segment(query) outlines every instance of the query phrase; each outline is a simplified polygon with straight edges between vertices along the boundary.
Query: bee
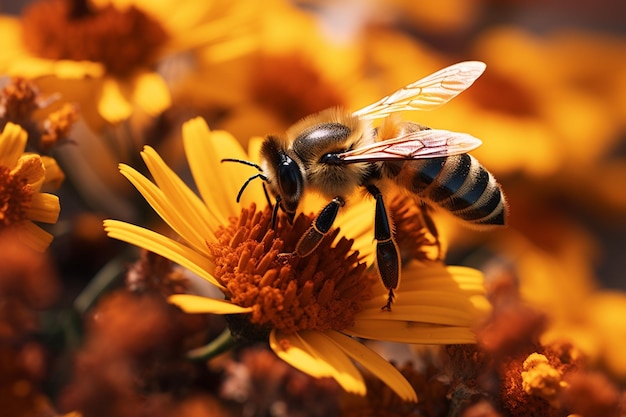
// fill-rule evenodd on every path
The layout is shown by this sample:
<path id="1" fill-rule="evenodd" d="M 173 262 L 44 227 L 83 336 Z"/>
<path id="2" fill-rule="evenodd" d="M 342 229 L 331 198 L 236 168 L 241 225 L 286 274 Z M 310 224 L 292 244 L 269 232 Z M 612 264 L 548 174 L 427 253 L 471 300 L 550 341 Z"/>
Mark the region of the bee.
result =
<path id="1" fill-rule="evenodd" d="M 445 209 L 464 222 L 479 226 L 505 225 L 507 207 L 503 192 L 494 178 L 469 152 L 481 144 L 480 140 L 468 134 L 430 128 L 411 121 L 401 121 L 391 115 L 401 111 L 434 109 L 444 104 L 466 89 L 484 72 L 486 64 L 476 61 L 467 61 L 452 65 L 410 84 L 373 104 L 352 113 L 340 108 L 331 108 L 302 119 L 287 130 L 285 135 L 268 135 L 261 146 L 261 165 L 247 161 L 228 159 L 222 161 L 240 162 L 255 167 L 259 172 L 248 179 L 240 189 L 238 199 L 251 180 L 261 178 L 269 200 L 267 189 L 275 199 L 272 221 L 273 226 L 280 208 L 292 222 L 305 191 L 312 190 L 329 199 L 297 244 L 293 254 L 304 257 L 312 253 L 330 230 L 339 211 L 345 204 L 346 198 L 360 188 L 375 199 L 374 236 L 376 243 L 376 264 L 379 276 L 388 291 L 387 302 L 381 309 L 390 310 L 400 279 L 401 261 L 400 252 L 395 240 L 393 222 L 386 209 L 384 191 L 396 186 L 415 196 L 420 203 Z M 381 128 L 373 127 L 372 120 L 385 119 Z"/>

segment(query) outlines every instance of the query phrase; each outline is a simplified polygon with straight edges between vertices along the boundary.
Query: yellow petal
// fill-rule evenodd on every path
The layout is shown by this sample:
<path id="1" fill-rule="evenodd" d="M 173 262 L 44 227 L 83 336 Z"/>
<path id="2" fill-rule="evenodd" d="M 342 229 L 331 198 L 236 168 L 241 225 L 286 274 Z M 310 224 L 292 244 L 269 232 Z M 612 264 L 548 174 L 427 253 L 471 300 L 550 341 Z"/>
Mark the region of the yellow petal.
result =
<path id="1" fill-rule="evenodd" d="M 223 184 L 220 183 L 218 175 L 217 164 L 222 164 L 213 157 L 211 143 L 211 133 L 204 119 L 199 117 L 190 120 L 184 123 L 182 129 L 183 141 L 186 157 L 196 185 L 201 196 L 206 206 L 215 209 L 211 211 L 215 214 L 218 224 L 225 224 L 229 216 L 235 214 L 230 211 L 230 205 L 223 200 L 221 188 Z"/>
<path id="2" fill-rule="evenodd" d="M 454 326 L 469 326 L 475 315 L 468 310 L 446 306 L 446 307 L 435 305 L 427 305 L 423 303 L 418 303 L 414 305 L 399 305 L 395 302 L 392 307 L 392 311 L 382 311 L 380 307 L 384 304 L 379 303 L 374 306 L 361 311 L 355 317 L 356 320 L 365 320 L 374 319 L 379 320 L 428 323 L 441 325 Z M 424 299 L 428 299 L 426 294 Z"/>
<path id="3" fill-rule="evenodd" d="M 406 322 L 417 322 L 456 326 L 471 326 L 476 319 L 490 310 L 490 305 L 485 296 L 484 279 L 481 272 L 472 268 L 460 267 L 447 267 L 441 264 L 412 262 L 402 269 L 403 280 L 396 292 L 396 298 L 391 312 L 381 312 L 380 308 L 387 296 L 387 291 L 381 288 L 377 290 L 379 294 L 363 304 L 364 309 L 357 315 L 361 319 L 396 320 Z"/>
<path id="4" fill-rule="evenodd" d="M 99 63 L 87 61 L 55 60 L 45 59 L 32 56 L 19 56 L 7 65 L 3 74 L 14 76 L 21 76 L 29 79 L 42 78 L 48 76 L 54 77 L 57 79 L 66 79 L 70 80 L 75 79 L 99 78 L 103 76 L 105 72 L 104 66 Z"/>
<path id="5" fill-rule="evenodd" d="M 437 290 L 447 290 L 460 291 L 472 293 L 485 293 L 484 284 L 484 277 L 481 271 L 473 268 L 458 266 L 447 266 L 440 264 L 425 264 L 418 262 L 412 262 L 403 267 L 402 273 L 404 278 L 408 278 L 402 281 L 402 290 L 410 291 L 422 289 Z M 411 279 L 407 277 L 415 277 L 415 279 Z"/>
<path id="6" fill-rule="evenodd" d="M 324 332 L 324 336 L 331 340 L 347 355 L 353 359 L 370 372 L 380 379 L 402 398 L 406 401 L 418 402 L 417 395 L 413 388 L 400 371 L 375 352 L 350 337 L 335 331 Z"/>
<path id="7" fill-rule="evenodd" d="M 207 14 L 215 11 L 218 6 L 215 2 L 182 2 L 174 0 L 163 0 L 159 1 L 145 0 L 95 0 L 95 3 L 102 6 L 110 4 L 114 4 L 116 8 L 123 9 L 131 7 L 135 7 L 154 17 L 160 23 L 172 34 L 182 34 L 177 37 L 184 37 L 185 32 L 202 22 L 209 20 Z"/>
<path id="8" fill-rule="evenodd" d="M 41 159 L 44 165 L 45 173 L 44 188 L 48 190 L 53 190 L 58 189 L 61 185 L 65 178 L 65 174 L 64 173 L 59 166 L 55 158 L 47 156 L 41 156 Z"/>
<path id="9" fill-rule="evenodd" d="M 470 300 L 470 294 L 454 291 L 421 290 L 417 291 L 406 291 L 402 290 L 397 292 L 397 298 L 393 305 L 406 308 L 416 306 L 442 307 L 462 311 L 470 311 L 474 308 Z M 378 306 L 380 310 L 380 299 L 375 298 L 364 303 L 363 305 L 365 309 L 374 309 Z M 384 295 L 386 300 L 387 293 L 386 290 Z"/>
<path id="10" fill-rule="evenodd" d="M 374 232 L 373 226 L 374 220 L 375 200 L 370 198 L 362 198 L 356 197 L 349 203 L 349 207 L 341 210 L 336 222 L 335 226 L 341 228 L 342 233 L 348 238 L 354 238 L 353 249 L 358 251 L 365 258 L 362 260 L 370 265 L 374 263 L 375 255 L 375 245 L 373 244 Z"/>
<path id="11" fill-rule="evenodd" d="M 46 250 L 53 239 L 53 235 L 49 233 L 30 221 L 25 221 L 14 227 L 14 230 L 18 233 L 19 239 L 22 242 L 33 249 L 39 252 L 43 252 Z"/>
<path id="12" fill-rule="evenodd" d="M 234 39 L 228 40 L 224 40 L 220 42 L 203 49 L 203 58 L 209 62 L 218 63 L 226 62 L 250 53 L 257 49 L 259 45 L 259 40 L 252 34 L 247 35 L 243 34 Z M 193 41 L 189 42 L 185 41 L 185 45 L 189 45 L 194 43 Z M 203 41 L 203 39 L 198 40 Z"/>
<path id="13" fill-rule="evenodd" d="M 248 207 L 252 202 L 261 203 L 265 201 L 260 180 L 255 181 L 246 188 L 240 204 L 236 201 L 238 192 L 247 179 L 258 173 L 257 169 L 232 162 L 221 163 L 221 160 L 225 158 L 248 160 L 248 157 L 240 145 L 229 133 L 222 131 L 210 131 L 204 120 L 200 118 L 189 120 L 183 127 L 183 135 L 186 154 L 197 186 L 206 204 L 210 206 L 215 205 L 226 218 L 239 214 L 242 207 Z"/>
<path id="14" fill-rule="evenodd" d="M 312 352 L 309 349 L 296 334 L 284 334 L 280 333 L 274 328 L 270 334 L 269 341 L 271 349 L 276 353 L 278 357 L 295 368 L 303 372 L 316 378 L 328 377 L 332 377 L 332 370 L 327 362 L 321 359 Z"/>
<path id="15" fill-rule="evenodd" d="M 144 228 L 123 222 L 114 220 L 105 220 L 103 224 L 106 231 L 110 238 L 118 239 L 158 254 L 180 265 L 206 280 L 221 289 L 224 288 L 211 274 L 215 267 L 212 261 L 208 258 L 188 247 L 164 236 Z"/>
<path id="16" fill-rule="evenodd" d="M 375 319 L 355 319 L 355 324 L 343 331 L 353 336 L 375 340 L 379 340 L 403 343 L 426 344 L 463 344 L 476 342 L 475 336 L 468 326 L 443 326 L 407 321 L 379 320 Z"/>
<path id="17" fill-rule="evenodd" d="M 248 145 L 248 156 L 250 161 L 258 164 L 261 162 L 260 159 L 261 148 L 264 141 L 264 138 L 257 136 L 250 138 Z"/>
<path id="18" fill-rule="evenodd" d="M 320 332 L 314 331 L 304 331 L 296 333 L 306 348 L 321 360 L 325 361 L 329 366 L 331 370 L 331 375 L 346 391 L 361 395 L 365 395 L 366 391 L 365 383 L 362 375 L 358 370 L 350 359 L 337 344 Z"/>
<path id="19" fill-rule="evenodd" d="M 177 216 L 179 221 L 185 221 L 191 223 L 193 227 L 198 228 L 197 233 L 200 233 L 202 242 L 214 240 L 213 233 L 221 223 L 221 219 L 218 215 L 219 213 L 210 206 L 207 206 L 163 160 L 155 150 L 147 145 L 141 153 L 141 156 L 157 184 L 167 198 L 178 212 Z"/>
<path id="20" fill-rule="evenodd" d="M 8 73 L 7 66 L 10 62 L 21 55 L 24 55 L 26 52 L 23 45 L 23 35 L 21 19 L 15 17 L 11 17 L 7 15 L 0 15 L 0 32 L 2 35 L 3 46 L 0 50 L 0 72 L 4 73 Z"/>
<path id="21" fill-rule="evenodd" d="M 196 212 L 192 212 L 191 207 L 179 199 L 175 196 L 169 197 L 160 189 L 134 169 L 121 163 L 120 171 L 133 185 L 142 195 L 158 214 L 171 228 L 197 251 L 201 253 L 206 252 L 207 246 L 207 242 L 214 242 L 215 238 L 211 230 L 202 226 L 201 218 Z"/>
<path id="22" fill-rule="evenodd" d="M 200 313 L 223 314 L 234 314 L 247 313 L 252 311 L 252 308 L 242 307 L 231 303 L 227 301 L 214 299 L 200 296 L 185 294 L 175 294 L 168 297 L 168 302 L 176 305 L 182 309 L 185 313 Z"/>
<path id="23" fill-rule="evenodd" d="M 153 72 L 146 72 L 136 76 L 133 94 L 133 101 L 139 106 L 146 111 L 149 116 L 156 116 L 168 109 L 171 105 L 171 96 L 168 88 L 161 76 Z"/>
<path id="24" fill-rule="evenodd" d="M 313 331 L 307 331 L 290 334 L 283 334 L 274 329 L 270 334 L 270 345 L 272 349 L 280 358 L 294 367 L 316 378 L 333 377 L 346 391 L 365 396 L 366 388 L 362 375 L 343 351 L 330 339 L 324 336 L 321 332 Z"/>
<path id="25" fill-rule="evenodd" d="M 88 61 L 58 60 L 53 62 L 52 70 L 51 74 L 56 76 L 57 78 L 66 79 L 101 78 L 105 73 L 105 68 L 101 63 Z"/>
<path id="26" fill-rule="evenodd" d="M 111 123 L 115 124 L 127 119 L 131 116 L 133 110 L 130 102 L 125 98 L 117 81 L 112 78 L 106 78 L 103 83 L 101 96 L 98 101 L 98 112 L 104 119 Z"/>
<path id="27" fill-rule="evenodd" d="M 32 198 L 31 205 L 27 211 L 28 218 L 35 221 L 52 224 L 57 222 L 60 210 L 59 198 L 55 195 L 44 193 L 35 193 Z"/>
<path id="28" fill-rule="evenodd" d="M 36 154 L 29 153 L 21 156 L 18 160 L 17 164 L 11 173 L 16 176 L 25 179 L 35 192 L 39 191 L 45 179 L 45 171 L 43 163 L 40 156 Z"/>
<path id="29" fill-rule="evenodd" d="M 211 49 L 215 46 L 229 45 L 232 50 L 224 51 L 230 57 L 238 56 L 256 46 L 259 42 L 257 32 L 253 19 L 257 20 L 261 5 L 257 2 L 244 1 L 246 2 L 222 2 L 218 4 L 214 2 L 190 2 L 194 7 L 182 7 L 180 2 L 174 4 L 164 8 L 160 13 L 165 13 L 164 17 L 160 20 L 171 33 L 184 33 L 184 36 L 171 37 L 164 52 L 187 50 L 204 47 L 202 50 Z M 253 44 L 247 48 L 232 41 L 242 39 L 249 40 Z M 151 10 L 155 10 L 155 5 L 162 2 L 151 2 Z"/>
<path id="30" fill-rule="evenodd" d="M 27 132 L 18 125 L 10 122 L 5 125 L 5 126 L 0 136 L 0 165 L 13 169 L 16 166 L 19 159 L 24 152 L 27 141 Z"/>
<path id="31" fill-rule="evenodd" d="M 169 168 L 153 148 L 146 146 L 141 154 L 143 159 L 155 180 L 156 183 L 170 201 L 176 202 L 176 209 L 180 212 L 180 216 L 184 216 L 194 223 L 202 234 L 212 234 L 220 224 L 220 219 L 215 211 L 212 207 L 206 205 L 185 183 L 174 171 Z"/>

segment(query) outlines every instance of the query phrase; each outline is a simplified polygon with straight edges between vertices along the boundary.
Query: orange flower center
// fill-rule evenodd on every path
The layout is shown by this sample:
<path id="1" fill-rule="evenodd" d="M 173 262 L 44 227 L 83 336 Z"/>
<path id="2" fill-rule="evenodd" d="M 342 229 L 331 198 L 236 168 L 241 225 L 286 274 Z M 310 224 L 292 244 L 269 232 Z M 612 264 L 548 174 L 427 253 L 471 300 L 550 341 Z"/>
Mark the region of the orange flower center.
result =
<path id="1" fill-rule="evenodd" d="M 19 176 L 13 175 L 8 167 L 4 166 L 0 166 L 0 231 L 10 225 L 16 224 L 27 219 L 27 211 L 31 204 L 33 194 L 33 190 L 25 178 Z"/>
<path id="2" fill-rule="evenodd" d="M 290 255 L 299 239 L 311 224 L 312 216 L 299 215 L 291 227 L 284 216 L 279 216 L 276 231 L 271 228 L 271 210 L 257 211 L 254 205 L 249 209 L 243 209 L 239 218 L 231 219 L 231 223 L 218 232 L 219 243 L 208 245 L 216 262 L 215 275 L 227 289 L 227 296 L 234 304 L 253 308 L 249 321 L 264 328 L 274 328 L 287 333 L 305 329 L 322 331 L 330 329 L 340 330 L 354 323 L 354 314 L 359 311 L 361 303 L 370 298 L 371 283 L 376 279 L 374 275 L 365 273 L 366 264 L 359 262 L 359 252 L 351 250 L 352 241 L 342 238 L 333 243 L 339 232 L 338 228 L 324 238 L 313 254 L 303 258 Z"/>
<path id="3" fill-rule="evenodd" d="M 42 0 L 30 5 L 25 11 L 22 19 L 24 42 L 27 48 L 40 57 L 57 60 L 64 59 L 79 61 L 84 60 L 99 62 L 103 64 L 110 73 L 120 76 L 128 75 L 134 70 L 150 63 L 156 51 L 168 38 L 166 31 L 159 23 L 133 6 L 121 11 L 110 5 L 95 11 L 89 8 L 85 0 Z"/>

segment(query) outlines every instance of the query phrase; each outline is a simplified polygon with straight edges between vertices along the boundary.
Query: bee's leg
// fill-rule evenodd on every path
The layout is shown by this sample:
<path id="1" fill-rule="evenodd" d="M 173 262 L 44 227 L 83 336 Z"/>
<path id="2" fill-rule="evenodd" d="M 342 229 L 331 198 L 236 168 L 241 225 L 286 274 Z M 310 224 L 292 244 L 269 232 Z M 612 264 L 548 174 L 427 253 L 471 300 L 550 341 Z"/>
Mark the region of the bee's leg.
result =
<path id="1" fill-rule="evenodd" d="M 433 236 L 435 240 L 435 244 L 437 252 L 437 256 L 436 260 L 442 260 L 443 251 L 442 250 L 438 230 L 433 220 L 431 215 L 432 207 L 427 204 L 428 203 L 421 201 L 419 205 L 420 210 L 424 224 L 429 233 Z"/>
<path id="2" fill-rule="evenodd" d="M 272 208 L 271 227 L 274 231 L 276 228 L 276 224 L 278 213 L 278 211 L 280 207 L 281 200 L 280 196 L 276 196 L 276 202 L 273 206 Z"/>
<path id="3" fill-rule="evenodd" d="M 267 189 L 266 182 L 263 182 L 262 185 L 265 197 L 269 207 L 272 211 L 274 208 L 270 198 L 270 196 Z"/>
<path id="4" fill-rule="evenodd" d="M 345 202 L 342 197 L 337 196 L 325 206 L 313 221 L 311 226 L 303 235 L 299 240 L 294 251 L 295 254 L 303 257 L 308 255 L 314 251 L 320 243 L 324 236 L 328 233 L 332 226 L 338 213 L 340 207 L 345 206 Z"/>
<path id="5" fill-rule="evenodd" d="M 394 290 L 398 287 L 400 275 L 401 260 L 398 247 L 393 236 L 393 226 L 392 221 L 387 214 L 382 195 L 379 189 L 373 185 L 368 185 L 367 190 L 376 199 L 375 218 L 375 239 L 377 240 L 376 253 L 376 262 L 379 275 L 385 287 L 389 290 L 387 302 L 382 308 L 383 310 L 390 311 L 394 296 Z"/>

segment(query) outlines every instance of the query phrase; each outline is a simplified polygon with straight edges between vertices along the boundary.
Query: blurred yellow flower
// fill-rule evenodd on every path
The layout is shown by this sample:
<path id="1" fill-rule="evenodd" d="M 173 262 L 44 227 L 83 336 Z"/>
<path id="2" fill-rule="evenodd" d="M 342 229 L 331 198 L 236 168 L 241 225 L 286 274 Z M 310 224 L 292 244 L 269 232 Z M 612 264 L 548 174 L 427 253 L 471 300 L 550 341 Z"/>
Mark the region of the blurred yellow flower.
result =
<path id="1" fill-rule="evenodd" d="M 0 229 L 9 229 L 17 233 L 17 236 L 32 248 L 41 251 L 45 250 L 52 240 L 53 236 L 38 226 L 33 222 L 56 223 L 60 209 L 58 196 L 40 192 L 44 183 L 57 180 L 50 176 L 50 172 L 61 172 L 54 169 L 46 171 L 46 164 L 53 168 L 57 165 L 51 158 L 42 157 L 36 154 L 24 153 L 27 141 L 27 133 L 19 126 L 8 122 L 0 135 Z"/>
<path id="2" fill-rule="evenodd" d="M 466 32 L 474 26 L 482 10 L 482 0 L 444 0 L 437 2 L 416 2 L 409 0 L 371 0 L 364 2 L 349 0 L 295 0 L 295 3 L 311 8 L 317 9 L 325 20 L 330 20 L 329 25 L 334 25 L 335 30 L 340 31 L 350 30 L 356 32 L 366 27 L 380 25 L 403 27 L 408 26 L 420 33 L 426 33 L 436 36 L 450 36 Z"/>
<path id="3" fill-rule="evenodd" d="M 32 82 L 20 77 L 14 77 L 0 92 L 0 127 L 9 122 L 19 125 L 28 132 L 28 140 L 27 149 L 32 152 L 49 154 L 57 145 L 68 141 L 70 132 L 74 124 L 78 119 L 78 112 L 75 105 L 65 102 L 53 106 L 57 98 L 57 94 L 46 98 L 41 94 L 38 87 Z"/>
<path id="4" fill-rule="evenodd" d="M 39 79 L 43 89 L 49 83 L 52 90 L 63 93 L 64 98 L 80 103 L 82 113 L 91 126 L 100 127 L 103 122 L 116 123 L 128 119 L 137 108 L 149 115 L 157 115 L 170 106 L 171 98 L 166 82 L 156 71 L 155 65 L 166 57 L 198 47 L 230 41 L 236 37 L 249 37 L 248 19 L 253 10 L 242 3 L 219 2 L 120 0 L 39 0 L 29 4 L 20 18 L 0 16 L 0 31 L 3 35 L 3 47 L 0 53 L 0 73 Z"/>
<path id="5" fill-rule="evenodd" d="M 492 243 L 500 255 L 510 263 L 519 282 L 520 295 L 523 301 L 545 314 L 547 318 L 545 331 L 541 334 L 540 342 L 545 347 L 567 344 L 573 345 L 575 350 L 582 352 L 586 361 L 598 366 L 604 366 L 613 376 L 626 381 L 626 364 L 623 353 L 623 342 L 626 335 L 626 295 L 619 291 L 602 289 L 596 279 L 594 264 L 598 250 L 594 241 L 586 234 L 569 224 L 565 223 L 545 232 L 559 235 L 554 245 L 547 250 L 532 242 L 518 232 L 510 231 Z"/>
<path id="6" fill-rule="evenodd" d="M 180 83 L 173 92 L 176 101 L 190 105 L 207 115 L 212 124 L 229 131 L 239 138 L 248 138 L 270 132 L 282 131 L 301 118 L 329 107 L 347 105 L 347 91 L 356 70 L 355 49 L 348 45 L 338 45 L 322 32 L 314 15 L 293 6 L 290 2 L 283 0 L 271 0 L 264 3 L 255 15 L 257 50 L 221 65 L 214 65 L 214 50 L 205 47 L 197 51 L 198 68 Z"/>
<path id="7" fill-rule="evenodd" d="M 485 159 L 495 161 L 508 154 L 515 155 L 516 163 L 508 164 L 509 170 L 520 166 L 530 174 L 545 174 L 582 177 L 581 173 L 597 164 L 620 140 L 619 132 L 626 124 L 626 113 L 617 88 L 621 74 L 626 70 L 626 42 L 610 37 L 581 32 L 562 32 L 540 37 L 516 28 L 504 27 L 490 30 L 480 37 L 475 46 L 476 57 L 489 63 L 489 69 L 476 90 L 465 98 L 472 99 L 485 111 L 503 122 L 510 121 L 519 125 L 519 133 L 514 137 L 502 135 L 502 129 L 490 131 L 492 117 L 487 119 L 481 136 L 494 152 L 485 153 Z M 538 164 L 537 160 L 543 160 L 544 168 L 526 169 L 524 165 Z M 508 161 L 500 161 L 503 168 Z"/>
<path id="8" fill-rule="evenodd" d="M 578 348 L 589 358 L 591 362 L 606 369 L 608 373 L 622 381 L 626 381 L 626 359 L 623 353 L 624 341 L 626 337 L 626 296 L 623 292 L 604 290 L 589 293 L 583 301 L 575 305 L 570 305 L 569 315 L 565 318 L 562 317 L 547 330 L 542 341 L 547 345 L 551 343 L 564 341 L 572 343 Z"/>
<path id="9" fill-rule="evenodd" d="M 271 228 L 271 209 L 257 210 L 256 206 L 266 200 L 260 184 L 249 185 L 241 197 L 243 211 L 236 201 L 241 186 L 250 176 L 249 168 L 236 164 L 220 164 L 223 158 L 251 159 L 232 136 L 222 131 L 210 131 L 202 119 L 196 118 L 183 125 L 183 137 L 187 159 L 201 198 L 194 194 L 151 148 L 145 147 L 142 156 L 154 179 L 155 184 L 125 164 L 119 168 L 179 237 L 172 239 L 143 228 L 114 220 L 105 220 L 104 225 L 109 236 L 142 247 L 174 261 L 221 289 L 227 299 L 221 300 L 186 294 L 172 295 L 170 301 L 189 313 L 208 313 L 229 315 L 233 337 L 268 338 L 273 351 L 289 364 L 314 377 L 333 377 L 346 391 L 364 395 L 366 390 L 363 377 L 352 361 L 373 373 L 405 400 L 417 401 L 415 391 L 395 367 L 350 336 L 409 343 L 443 344 L 448 343 L 473 343 L 472 323 L 490 308 L 484 294 L 482 273 L 471 268 L 446 267 L 438 263 L 409 263 L 403 271 L 403 279 L 391 312 L 381 310 L 388 292 L 374 275 L 364 270 L 372 263 L 371 220 L 373 209 L 371 202 L 354 203 L 337 222 L 343 236 L 354 236 L 354 241 L 343 237 L 332 243 L 339 234 L 339 228 L 311 255 L 304 258 L 281 256 L 281 252 L 290 253 L 313 217 L 300 215 L 290 227 L 281 213 L 275 230 Z M 257 155 L 260 141 L 251 141 L 252 155 Z"/>

